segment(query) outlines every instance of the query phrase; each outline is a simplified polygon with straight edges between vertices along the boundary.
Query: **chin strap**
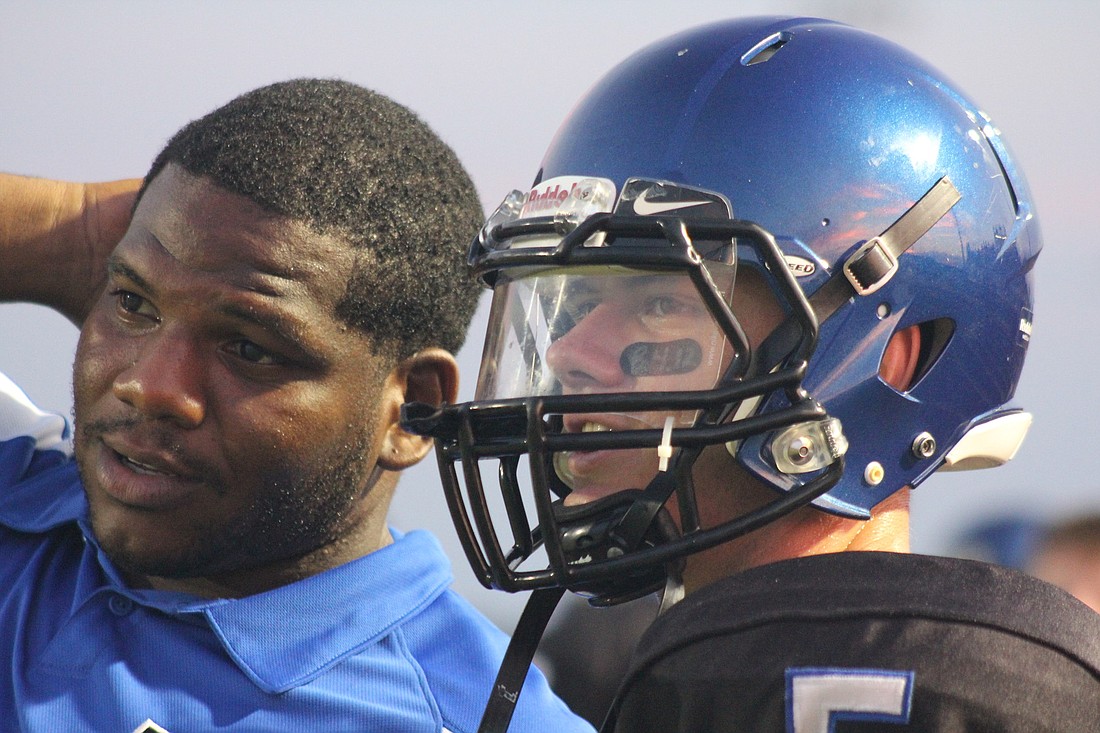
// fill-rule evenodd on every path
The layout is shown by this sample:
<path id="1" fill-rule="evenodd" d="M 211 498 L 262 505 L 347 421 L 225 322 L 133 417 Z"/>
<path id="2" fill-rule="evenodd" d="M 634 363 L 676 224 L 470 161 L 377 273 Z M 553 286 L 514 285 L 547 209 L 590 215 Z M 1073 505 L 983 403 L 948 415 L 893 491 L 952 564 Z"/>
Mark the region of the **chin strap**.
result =
<path id="1" fill-rule="evenodd" d="M 666 584 L 660 595 L 660 602 L 657 616 L 661 615 L 685 597 L 685 592 L 680 571 L 675 567 L 669 567 L 667 573 Z"/>
<path id="2" fill-rule="evenodd" d="M 525 679 L 546 627 L 565 591 L 561 586 L 533 591 L 520 617 L 500 667 L 478 729 L 478 733 L 506 733 L 514 713 Z M 670 568 L 665 586 L 661 594 L 659 615 L 684 598 L 684 590 L 678 569 Z"/>
<path id="3" fill-rule="evenodd" d="M 538 589 L 533 591 L 521 615 L 500 667 L 478 729 L 478 733 L 506 733 L 514 713 L 525 679 L 546 627 L 565 591 L 559 587 Z M 684 598 L 684 590 L 679 572 L 670 570 L 665 587 L 662 592 L 658 616 Z"/>
<path id="4" fill-rule="evenodd" d="M 866 242 L 841 263 L 837 262 L 837 268 L 829 279 L 808 298 L 819 325 L 823 323 L 853 297 L 869 295 L 884 286 L 898 270 L 898 258 L 917 242 L 921 237 L 945 216 L 961 198 L 961 194 L 948 177 L 944 176 L 882 233 Z M 788 319 L 766 338 L 757 350 L 757 359 L 769 368 L 778 364 L 794 347 L 800 334 L 792 320 Z"/>
<path id="5" fill-rule="evenodd" d="M 898 270 L 898 258 L 948 213 L 962 196 L 948 177 L 943 176 L 886 230 L 866 242 L 844 261 L 836 274 L 809 298 L 820 324 L 853 296 L 865 296 L 875 292 L 889 281 Z"/>
<path id="6" fill-rule="evenodd" d="M 563 587 L 537 589 L 533 591 L 521 615 L 500 667 L 478 729 L 478 733 L 503 733 L 507 731 L 520 695 L 525 678 L 545 629 L 564 592 Z"/>

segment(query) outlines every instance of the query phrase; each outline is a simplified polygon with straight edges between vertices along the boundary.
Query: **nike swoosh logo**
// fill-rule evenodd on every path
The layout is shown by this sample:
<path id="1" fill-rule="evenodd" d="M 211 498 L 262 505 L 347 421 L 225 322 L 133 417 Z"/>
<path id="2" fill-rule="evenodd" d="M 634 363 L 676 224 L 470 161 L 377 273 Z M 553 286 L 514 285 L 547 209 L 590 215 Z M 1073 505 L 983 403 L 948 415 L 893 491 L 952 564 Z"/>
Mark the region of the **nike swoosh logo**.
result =
<path id="1" fill-rule="evenodd" d="M 647 197 L 651 189 L 647 189 L 634 203 L 634 212 L 638 215 L 644 216 L 658 214 L 674 210 L 688 208 L 707 204 L 712 202 L 707 200 L 695 201 L 657 202 L 648 200 Z"/>

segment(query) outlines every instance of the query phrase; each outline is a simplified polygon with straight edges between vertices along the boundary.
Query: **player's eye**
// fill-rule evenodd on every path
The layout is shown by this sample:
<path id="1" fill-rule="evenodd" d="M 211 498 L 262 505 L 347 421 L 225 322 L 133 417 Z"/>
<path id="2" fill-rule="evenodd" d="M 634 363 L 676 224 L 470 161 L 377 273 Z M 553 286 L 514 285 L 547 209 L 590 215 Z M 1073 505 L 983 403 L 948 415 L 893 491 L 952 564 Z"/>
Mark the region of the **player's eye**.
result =
<path id="1" fill-rule="evenodd" d="M 234 342 L 229 345 L 228 349 L 239 358 L 249 363 L 264 366 L 268 366 L 281 364 L 284 361 L 277 355 L 250 341 L 242 339 Z"/>
<path id="2" fill-rule="evenodd" d="M 581 299 L 566 302 L 565 307 L 565 311 L 575 324 L 579 322 L 596 308 L 599 304 L 598 300 L 591 298 Z"/>
<path id="3" fill-rule="evenodd" d="M 155 312 L 151 305 L 145 298 L 130 291 L 120 289 L 112 293 L 115 299 L 117 308 L 124 316 L 138 315 L 142 316 L 155 317 Z"/>
<path id="4" fill-rule="evenodd" d="M 689 316 L 697 314 L 700 310 L 698 304 L 678 296 L 663 295 L 652 297 L 646 300 L 645 314 L 660 318 L 666 318 L 680 316 Z"/>

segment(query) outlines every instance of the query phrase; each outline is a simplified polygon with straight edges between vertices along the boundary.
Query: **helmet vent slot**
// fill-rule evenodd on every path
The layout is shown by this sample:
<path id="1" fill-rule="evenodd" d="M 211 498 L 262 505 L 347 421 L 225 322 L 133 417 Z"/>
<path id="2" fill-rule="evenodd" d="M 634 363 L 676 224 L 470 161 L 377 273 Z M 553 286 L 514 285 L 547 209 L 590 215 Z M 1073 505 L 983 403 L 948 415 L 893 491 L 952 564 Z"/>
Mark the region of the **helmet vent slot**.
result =
<path id="1" fill-rule="evenodd" d="M 765 62 L 769 60 L 785 45 L 791 40 L 791 34 L 785 31 L 781 31 L 771 35 L 758 43 L 741 57 L 741 65 L 748 66 Z"/>
<path id="2" fill-rule="evenodd" d="M 938 318 L 920 324 L 921 338 L 921 347 L 916 369 L 906 393 L 914 389 L 929 372 L 944 352 L 954 332 L 955 325 L 951 318 Z"/>

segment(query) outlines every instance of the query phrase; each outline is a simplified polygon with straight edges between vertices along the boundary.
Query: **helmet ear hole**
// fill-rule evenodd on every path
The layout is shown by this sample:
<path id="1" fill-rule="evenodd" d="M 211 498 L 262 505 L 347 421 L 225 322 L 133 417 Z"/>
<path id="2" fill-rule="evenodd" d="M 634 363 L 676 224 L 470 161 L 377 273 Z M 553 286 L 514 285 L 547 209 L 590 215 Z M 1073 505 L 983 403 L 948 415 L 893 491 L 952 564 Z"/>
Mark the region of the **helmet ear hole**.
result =
<path id="1" fill-rule="evenodd" d="M 918 327 L 920 331 L 921 340 L 919 353 L 916 368 L 906 391 L 914 389 L 929 372 L 944 352 L 955 330 L 955 322 L 949 318 L 940 318 L 921 323 Z"/>
<path id="2" fill-rule="evenodd" d="M 895 331 L 890 337 L 879 365 L 879 377 L 881 381 L 900 392 L 906 392 L 912 384 L 918 367 L 922 336 L 919 326 L 913 325 Z"/>
<path id="3" fill-rule="evenodd" d="M 879 369 L 879 376 L 884 382 L 900 392 L 905 393 L 911 391 L 929 371 L 942 354 L 954 330 L 953 321 L 944 317 L 899 329 L 893 333 L 885 351 Z"/>

